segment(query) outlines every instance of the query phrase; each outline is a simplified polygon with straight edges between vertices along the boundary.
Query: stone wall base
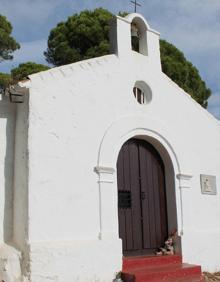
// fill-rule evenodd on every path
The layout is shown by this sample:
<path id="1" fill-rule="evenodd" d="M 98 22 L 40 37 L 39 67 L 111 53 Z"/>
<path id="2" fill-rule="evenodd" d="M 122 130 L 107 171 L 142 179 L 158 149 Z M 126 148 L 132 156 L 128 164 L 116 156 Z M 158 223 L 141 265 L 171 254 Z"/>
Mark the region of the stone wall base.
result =
<path id="1" fill-rule="evenodd" d="M 21 253 L 13 247 L 3 243 L 0 246 L 0 281 L 9 282 L 25 282 L 25 280 L 23 276 L 22 277 L 21 266 Z"/>
<path id="2" fill-rule="evenodd" d="M 30 282 L 87 282 L 111 282 L 115 277 L 116 272 L 119 272 L 122 268 L 122 258 L 121 239 L 107 240 L 84 240 L 69 242 L 58 242 L 38 243 L 30 244 Z"/>

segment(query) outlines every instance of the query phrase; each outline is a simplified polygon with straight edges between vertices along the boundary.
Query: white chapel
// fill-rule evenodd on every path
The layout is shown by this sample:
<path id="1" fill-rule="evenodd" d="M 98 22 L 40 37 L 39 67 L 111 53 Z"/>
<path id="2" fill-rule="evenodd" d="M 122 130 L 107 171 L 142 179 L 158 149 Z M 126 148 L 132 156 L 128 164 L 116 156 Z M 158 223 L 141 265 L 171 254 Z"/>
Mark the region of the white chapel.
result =
<path id="1" fill-rule="evenodd" d="M 159 33 L 151 28 L 141 14 L 133 13 L 124 18 L 117 16 L 111 21 L 111 54 L 55 68 L 29 76 L 28 80 L 18 84 L 14 89 L 22 95 L 23 103 L 11 103 L 9 97 L 2 95 L 0 102 L 0 282 L 113 282 L 204 281 L 200 271 L 220 271 L 220 123 L 163 73 L 161 69 L 159 42 Z M 162 247 L 169 236 L 175 233 L 174 255 L 156 255 L 157 250 Z M 138 33 L 137 49 L 133 51 L 131 31 Z M 161 274 L 154 269 L 159 264 L 167 270 Z M 116 280 L 117 272 L 121 277 Z M 148 273 L 143 270 L 148 266 Z"/>

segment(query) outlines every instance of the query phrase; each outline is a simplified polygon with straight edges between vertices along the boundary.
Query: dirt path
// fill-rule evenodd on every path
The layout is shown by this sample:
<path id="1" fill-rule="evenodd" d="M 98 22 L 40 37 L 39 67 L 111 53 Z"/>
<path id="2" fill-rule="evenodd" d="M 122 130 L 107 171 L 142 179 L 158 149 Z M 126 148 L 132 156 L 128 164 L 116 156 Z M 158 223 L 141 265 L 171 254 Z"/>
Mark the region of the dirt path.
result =
<path id="1" fill-rule="evenodd" d="M 205 282 L 220 282 L 220 272 L 212 273 L 205 272 L 203 273 L 205 276 Z"/>

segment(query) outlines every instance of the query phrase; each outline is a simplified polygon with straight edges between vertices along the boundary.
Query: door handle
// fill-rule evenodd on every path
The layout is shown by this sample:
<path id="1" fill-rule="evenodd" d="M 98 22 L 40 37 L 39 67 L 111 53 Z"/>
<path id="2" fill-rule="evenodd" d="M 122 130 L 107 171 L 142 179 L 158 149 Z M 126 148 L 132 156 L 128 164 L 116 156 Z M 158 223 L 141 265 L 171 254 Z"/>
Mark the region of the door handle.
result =
<path id="1" fill-rule="evenodd" d="M 146 196 L 146 193 L 145 192 L 141 192 L 141 199 L 144 200 L 145 200 Z"/>

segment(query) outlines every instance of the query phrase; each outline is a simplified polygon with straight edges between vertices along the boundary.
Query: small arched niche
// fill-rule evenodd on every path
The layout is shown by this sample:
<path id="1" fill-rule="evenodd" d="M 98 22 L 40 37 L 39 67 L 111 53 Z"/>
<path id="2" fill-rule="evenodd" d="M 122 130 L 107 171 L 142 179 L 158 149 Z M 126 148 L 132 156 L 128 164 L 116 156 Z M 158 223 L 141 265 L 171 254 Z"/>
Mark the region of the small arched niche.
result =
<path id="1" fill-rule="evenodd" d="M 133 93 L 136 100 L 139 104 L 144 105 L 145 105 L 151 102 L 152 98 L 152 91 L 150 87 L 143 81 L 136 81 L 136 82 L 133 88 Z"/>
<path id="2" fill-rule="evenodd" d="M 143 19 L 139 17 L 136 17 L 132 20 L 131 25 L 131 42 L 132 50 L 146 56 L 148 55 L 147 36 L 147 26 Z"/>

